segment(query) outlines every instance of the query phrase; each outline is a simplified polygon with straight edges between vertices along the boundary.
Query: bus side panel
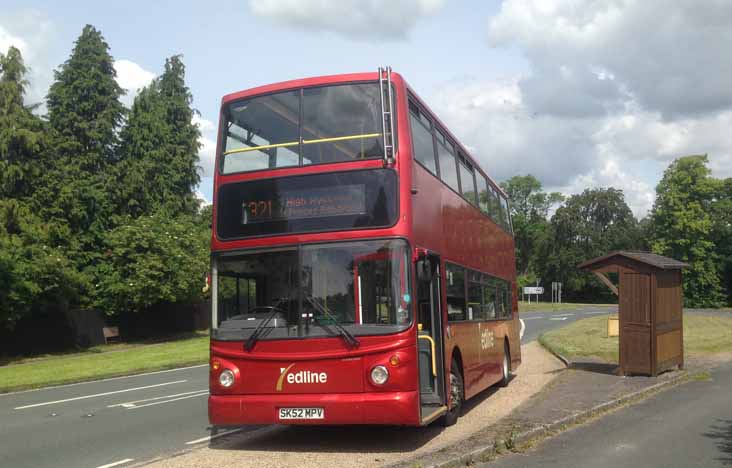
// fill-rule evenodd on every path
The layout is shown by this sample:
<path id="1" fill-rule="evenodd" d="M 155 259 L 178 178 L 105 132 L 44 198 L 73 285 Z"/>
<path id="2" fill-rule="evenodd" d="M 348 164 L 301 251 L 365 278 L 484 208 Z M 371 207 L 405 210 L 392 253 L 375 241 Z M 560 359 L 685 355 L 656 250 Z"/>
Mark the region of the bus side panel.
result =
<path id="1" fill-rule="evenodd" d="M 513 320 L 498 322 L 485 321 L 480 326 L 475 322 L 448 322 L 446 308 L 443 270 L 443 320 L 451 329 L 450 337 L 445 336 L 446 349 L 445 364 L 449 366 L 453 351 L 457 346 L 462 356 L 466 398 L 469 398 L 500 379 L 500 364 L 502 357 L 504 340 L 508 337 L 514 369 L 520 362 L 519 324 L 516 309 L 516 295 L 514 241 L 511 236 L 417 163 L 412 162 L 412 185 L 417 191 L 412 196 L 414 245 L 439 253 L 443 262 L 452 262 L 510 281 L 512 293 Z M 493 331 L 493 352 L 484 353 L 485 359 L 480 356 L 481 339 L 486 339 L 482 332 L 487 329 Z"/>

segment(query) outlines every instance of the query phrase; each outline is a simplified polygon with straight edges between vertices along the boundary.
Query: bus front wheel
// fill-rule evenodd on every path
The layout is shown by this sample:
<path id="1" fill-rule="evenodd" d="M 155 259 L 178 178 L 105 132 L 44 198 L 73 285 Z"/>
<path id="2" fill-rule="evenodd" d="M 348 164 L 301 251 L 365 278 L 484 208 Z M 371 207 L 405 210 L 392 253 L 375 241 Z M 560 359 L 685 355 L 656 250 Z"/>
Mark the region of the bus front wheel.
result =
<path id="1" fill-rule="evenodd" d="M 450 372 L 450 386 L 449 390 L 450 408 L 446 414 L 440 419 L 440 424 L 445 427 L 453 425 L 456 423 L 460 415 L 462 408 L 464 396 L 464 388 L 463 379 L 458 361 L 453 359 Z"/>

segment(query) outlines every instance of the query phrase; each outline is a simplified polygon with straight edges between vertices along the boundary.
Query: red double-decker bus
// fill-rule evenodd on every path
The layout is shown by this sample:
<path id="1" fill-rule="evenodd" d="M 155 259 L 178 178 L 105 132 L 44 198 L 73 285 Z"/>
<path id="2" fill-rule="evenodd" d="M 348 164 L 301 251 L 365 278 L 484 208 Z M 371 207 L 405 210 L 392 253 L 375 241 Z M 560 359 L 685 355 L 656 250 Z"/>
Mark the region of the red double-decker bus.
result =
<path id="1" fill-rule="evenodd" d="M 464 401 L 492 385 L 507 385 L 511 372 L 521 361 L 517 312 L 514 247 L 506 196 L 402 78 L 387 68 L 374 72 L 303 79 L 259 87 L 225 96 L 222 101 L 214 191 L 214 221 L 212 244 L 212 315 L 209 420 L 214 427 L 247 424 L 359 424 L 426 425 L 438 419 L 445 425 L 455 424 Z"/>

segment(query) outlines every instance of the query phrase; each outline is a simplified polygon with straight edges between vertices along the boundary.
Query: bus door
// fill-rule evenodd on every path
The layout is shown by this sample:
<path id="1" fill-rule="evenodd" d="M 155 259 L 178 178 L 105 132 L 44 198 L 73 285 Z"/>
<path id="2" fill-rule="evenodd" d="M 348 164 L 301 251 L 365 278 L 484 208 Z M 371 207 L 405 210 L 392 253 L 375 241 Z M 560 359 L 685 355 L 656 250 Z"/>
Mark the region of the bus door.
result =
<path id="1" fill-rule="evenodd" d="M 444 383 L 444 352 L 441 302 L 440 271 L 440 260 L 438 255 L 428 254 L 416 261 L 417 277 L 418 335 L 420 399 L 421 403 L 421 419 L 423 424 L 428 423 L 444 412 L 446 405 Z"/>

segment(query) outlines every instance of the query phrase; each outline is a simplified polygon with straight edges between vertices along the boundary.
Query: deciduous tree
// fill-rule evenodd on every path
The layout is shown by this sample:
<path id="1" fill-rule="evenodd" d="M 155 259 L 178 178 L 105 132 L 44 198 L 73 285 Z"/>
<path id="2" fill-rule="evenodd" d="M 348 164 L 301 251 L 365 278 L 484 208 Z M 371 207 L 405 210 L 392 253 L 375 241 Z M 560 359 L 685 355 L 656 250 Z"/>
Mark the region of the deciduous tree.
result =
<path id="1" fill-rule="evenodd" d="M 652 211 L 652 248 L 654 252 L 681 260 L 690 264 L 690 268 L 684 271 L 684 291 L 685 305 L 693 307 L 717 307 L 722 301 L 722 292 L 720 282 L 720 255 L 716 248 L 714 240 L 715 224 L 713 217 L 716 208 L 720 206 L 716 197 L 720 194 L 720 182 L 711 177 L 706 154 L 678 158 L 666 170 L 656 189 L 656 199 Z M 718 229 L 718 235 L 724 237 L 724 229 Z"/>
<path id="2" fill-rule="evenodd" d="M 548 193 L 544 192 L 538 179 L 531 175 L 514 176 L 500 184 L 509 196 L 516 249 L 517 272 L 521 275 L 527 275 L 536 271 L 532 263 L 535 259 L 539 242 L 545 234 L 549 224 L 547 217 L 551 207 L 562 202 L 564 198 L 561 194 L 556 192 Z"/>
<path id="3" fill-rule="evenodd" d="M 637 222 L 625 201 L 623 191 L 613 188 L 605 189 L 586 189 L 583 193 L 570 196 L 564 206 L 557 209 L 551 220 L 550 229 L 542 243 L 541 254 L 541 276 L 546 281 L 562 281 L 566 299 L 599 300 L 613 300 L 604 285 L 591 276 L 578 270 L 577 265 L 585 260 L 605 254 L 615 250 L 637 249 L 640 243 L 640 236 Z"/>

